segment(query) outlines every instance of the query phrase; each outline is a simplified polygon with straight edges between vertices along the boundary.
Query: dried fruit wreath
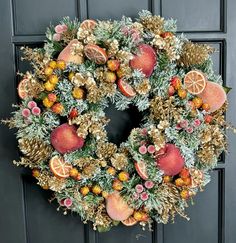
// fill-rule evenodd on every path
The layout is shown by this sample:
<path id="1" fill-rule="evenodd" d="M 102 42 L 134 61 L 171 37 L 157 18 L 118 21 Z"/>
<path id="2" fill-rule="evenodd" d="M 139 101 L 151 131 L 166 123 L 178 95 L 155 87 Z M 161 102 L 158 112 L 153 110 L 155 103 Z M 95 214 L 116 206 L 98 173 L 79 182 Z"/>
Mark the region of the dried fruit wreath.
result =
<path id="1" fill-rule="evenodd" d="M 183 35 L 176 35 L 176 22 L 172 19 L 165 20 L 159 16 L 153 16 L 147 11 L 141 11 L 135 23 L 130 18 L 124 17 L 119 21 L 102 21 L 86 20 L 81 23 L 64 18 L 57 26 L 50 26 L 46 33 L 47 40 L 43 48 L 35 49 L 23 48 L 24 58 L 32 63 L 33 71 L 24 73 L 18 87 L 18 93 L 21 101 L 11 119 L 5 122 L 11 127 L 17 128 L 17 137 L 22 158 L 14 164 L 30 167 L 41 188 L 52 190 L 61 210 L 66 214 L 71 211 L 79 214 L 84 222 L 92 221 L 95 229 L 102 231 L 107 230 L 119 222 L 129 226 L 139 223 L 143 227 L 150 227 L 154 219 L 159 223 L 166 223 L 178 214 L 186 218 L 185 208 L 192 197 L 210 181 L 209 171 L 216 166 L 219 155 L 226 149 L 225 128 L 226 92 L 222 85 L 222 78 L 214 73 L 212 60 L 210 55 L 214 50 L 209 45 L 193 43 Z M 143 117 L 140 127 L 133 129 L 125 142 L 117 146 L 109 141 L 105 127 L 109 121 L 103 110 L 112 102 L 118 110 L 125 110 L 131 105 L 136 106 Z"/>

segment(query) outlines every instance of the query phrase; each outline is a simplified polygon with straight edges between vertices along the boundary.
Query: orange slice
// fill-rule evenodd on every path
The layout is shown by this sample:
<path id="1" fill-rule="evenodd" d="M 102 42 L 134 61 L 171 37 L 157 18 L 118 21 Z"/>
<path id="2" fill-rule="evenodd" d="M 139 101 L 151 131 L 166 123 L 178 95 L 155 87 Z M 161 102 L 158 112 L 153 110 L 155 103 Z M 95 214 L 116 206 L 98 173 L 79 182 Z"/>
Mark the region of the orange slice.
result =
<path id="1" fill-rule="evenodd" d="M 70 170 L 72 169 L 72 165 L 65 162 L 63 158 L 56 155 L 57 156 L 52 157 L 49 163 L 50 170 L 52 171 L 54 175 L 60 178 L 66 178 L 70 176 Z"/>
<path id="2" fill-rule="evenodd" d="M 105 64 L 108 58 L 106 53 L 104 49 L 103 49 L 97 45 L 93 44 L 89 44 L 85 46 L 84 51 L 84 52 L 88 59 L 90 59 L 90 60 L 95 62 L 97 64 Z"/>
<path id="3" fill-rule="evenodd" d="M 18 94 L 21 99 L 26 99 L 29 95 L 28 83 L 28 79 L 24 78 L 26 79 L 24 79 L 19 82 L 17 90 L 18 90 Z"/>
<path id="4" fill-rule="evenodd" d="M 138 161 L 140 162 L 135 162 L 135 168 L 137 172 L 142 179 L 147 180 L 148 178 L 147 170 L 146 168 L 146 164 L 142 161 Z"/>
<path id="5" fill-rule="evenodd" d="M 124 96 L 129 97 L 134 97 L 136 94 L 135 90 L 133 89 L 131 85 L 130 85 L 125 81 L 123 79 L 119 79 L 117 85 L 118 83 L 118 87 L 120 91 Z"/>
<path id="6" fill-rule="evenodd" d="M 199 71 L 194 70 L 187 73 L 184 78 L 184 84 L 188 92 L 195 95 L 198 94 L 199 94 L 205 89 L 206 83 L 206 79 L 203 73 Z"/>
<path id="7" fill-rule="evenodd" d="M 96 21 L 91 19 L 86 19 L 88 20 L 84 20 L 81 24 L 80 27 L 84 29 L 84 30 L 88 29 L 92 29 L 90 30 L 94 29 L 97 24 L 97 22 Z"/>
<path id="8" fill-rule="evenodd" d="M 121 221 L 123 225 L 124 224 L 126 226 L 132 226 L 136 224 L 137 224 L 138 221 L 132 216 L 131 215 L 128 219 Z"/>

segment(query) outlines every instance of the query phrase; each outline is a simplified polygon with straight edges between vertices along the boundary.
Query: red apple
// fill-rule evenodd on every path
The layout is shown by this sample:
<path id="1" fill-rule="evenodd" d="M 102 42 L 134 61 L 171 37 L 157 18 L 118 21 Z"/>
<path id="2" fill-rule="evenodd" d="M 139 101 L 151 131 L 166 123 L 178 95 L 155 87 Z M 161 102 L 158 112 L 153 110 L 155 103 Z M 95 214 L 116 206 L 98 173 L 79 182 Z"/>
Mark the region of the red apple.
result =
<path id="1" fill-rule="evenodd" d="M 107 197 L 106 202 L 106 208 L 107 212 L 111 219 L 118 221 L 122 221 L 127 219 L 128 218 L 132 215 L 134 210 L 128 206 L 128 205 L 120 195 L 119 192 L 114 192 Z"/>
<path id="2" fill-rule="evenodd" d="M 164 154 L 161 154 L 159 157 L 158 155 L 157 164 L 160 169 L 164 171 L 164 174 L 169 176 L 173 176 L 177 174 L 181 171 L 184 166 L 184 159 L 181 154 L 179 148 L 178 148 L 173 144 L 166 144 L 165 147 Z"/>
<path id="3" fill-rule="evenodd" d="M 130 65 L 133 69 L 137 69 L 142 71 L 146 77 L 150 77 L 153 71 L 157 61 L 156 54 L 154 50 L 150 45 L 144 44 L 140 44 L 138 47 L 138 52 L 133 58 L 130 62 Z"/>
<path id="4" fill-rule="evenodd" d="M 67 46 L 62 50 L 57 59 L 65 62 L 68 63 L 82 64 L 83 62 L 83 57 L 82 57 L 79 55 L 78 54 L 74 55 L 72 54 L 73 46 L 74 44 L 78 44 L 80 42 L 76 39 L 72 40 L 71 40 Z"/>
<path id="5" fill-rule="evenodd" d="M 83 147 L 84 143 L 84 139 L 78 136 L 76 132 L 76 128 L 75 126 L 65 123 L 61 125 L 53 130 L 51 134 L 51 143 L 54 148 L 60 153 L 62 154 L 74 151 Z"/>

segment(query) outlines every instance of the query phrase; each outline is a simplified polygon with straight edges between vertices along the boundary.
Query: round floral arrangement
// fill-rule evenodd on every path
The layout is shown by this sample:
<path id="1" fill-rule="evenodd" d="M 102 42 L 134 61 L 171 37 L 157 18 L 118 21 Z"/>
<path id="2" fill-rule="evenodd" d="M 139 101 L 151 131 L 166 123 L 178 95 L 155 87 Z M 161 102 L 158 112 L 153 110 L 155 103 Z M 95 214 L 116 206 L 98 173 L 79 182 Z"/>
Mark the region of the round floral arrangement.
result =
<path id="1" fill-rule="evenodd" d="M 43 48 L 33 49 L 26 47 L 22 48 L 25 60 L 30 61 L 34 70 L 24 73 L 18 87 L 18 92 L 21 102 L 16 108 L 11 119 L 4 121 L 11 127 L 17 128 L 17 137 L 22 157 L 14 164 L 29 167 L 38 184 L 44 189 L 51 189 L 59 205 L 58 209 L 66 214 L 71 211 L 79 214 L 84 222 L 92 221 L 95 229 L 106 231 L 120 222 L 128 226 L 139 224 L 150 229 L 153 219 L 159 223 L 166 223 L 178 214 L 188 219 L 185 210 L 189 202 L 210 180 L 209 170 L 215 167 L 219 156 L 226 148 L 225 130 L 227 126 L 224 115 L 226 108 L 226 89 L 222 85 L 222 78 L 214 72 L 210 54 L 215 51 L 210 46 L 191 42 L 183 35 L 175 35 L 177 22 L 172 19 L 165 20 L 159 16 L 153 16 L 149 11 L 142 11 L 135 22 L 125 16 L 119 21 L 104 21 L 86 20 L 81 23 L 65 18 L 56 26 L 50 26 L 46 33 L 47 39 Z M 119 145 L 109 142 L 105 126 L 110 122 L 104 111 L 112 102 L 118 110 L 127 110 L 131 105 L 137 107 L 143 118 L 139 127 L 132 129 L 126 141 Z"/>

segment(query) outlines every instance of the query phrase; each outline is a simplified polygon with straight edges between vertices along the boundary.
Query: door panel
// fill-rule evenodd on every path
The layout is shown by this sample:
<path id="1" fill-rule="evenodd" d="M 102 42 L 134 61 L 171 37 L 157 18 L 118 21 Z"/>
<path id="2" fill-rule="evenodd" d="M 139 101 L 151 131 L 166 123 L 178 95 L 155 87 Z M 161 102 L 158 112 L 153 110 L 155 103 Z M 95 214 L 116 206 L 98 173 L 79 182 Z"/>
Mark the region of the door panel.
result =
<path id="1" fill-rule="evenodd" d="M 189 242 L 196 243 L 236 243 L 236 196 L 235 177 L 236 165 L 235 161 L 236 153 L 234 148 L 236 143 L 236 136 L 229 134 L 230 145 L 229 149 L 230 153 L 222 156 L 217 169 L 212 172 L 212 181 L 206 188 L 204 192 L 198 194 L 194 201 L 195 206 L 190 205 L 187 211 L 191 219 L 189 223 L 181 218 L 176 218 L 176 224 L 160 225 L 154 224 L 152 232 L 144 231 L 139 227 L 128 228 L 121 225 L 113 229 L 109 232 L 100 234 L 93 231 L 91 225 L 84 225 L 76 215 L 70 215 L 64 216 L 61 212 L 57 212 L 57 204 L 49 204 L 50 193 L 39 188 L 27 169 L 15 168 L 10 161 L 18 157 L 17 146 L 14 134 L 5 127 L 0 125 L 1 132 L 0 143 L 0 207 L 2 211 L 0 218 L 0 243 L 64 243 L 68 242 L 91 243 L 131 243 L 135 242 L 154 243 L 185 243 Z M 235 74 L 236 60 L 235 56 L 236 50 L 235 40 L 236 34 L 235 24 L 236 20 L 235 12 L 236 4 L 235 0 L 227 0 L 228 8 L 226 12 L 226 0 L 178 0 L 178 5 L 175 0 L 109 0 L 69 0 L 65 1 L 59 0 L 44 0 L 40 1 L 32 0 L 11 1 L 1 0 L 0 5 L 1 40 L 0 53 L 0 67 L 1 71 L 0 80 L 1 85 L 0 94 L 0 114 L 1 118 L 7 117 L 12 109 L 11 104 L 17 102 L 16 87 L 19 80 L 15 75 L 15 71 L 25 72 L 30 66 L 26 63 L 20 61 L 21 55 L 20 47 L 27 45 L 34 47 L 40 47 L 43 43 L 45 29 L 50 22 L 55 23 L 64 16 L 76 17 L 82 20 L 86 18 L 113 19 L 118 19 L 123 15 L 136 17 L 139 10 L 148 9 L 155 14 L 160 14 L 164 17 L 172 17 L 177 19 L 179 32 L 184 31 L 188 37 L 194 41 L 210 44 L 218 50 L 213 56 L 215 70 L 222 75 L 225 84 L 234 88 L 229 97 L 231 105 L 226 117 L 236 124 L 235 108 L 236 102 L 236 91 Z M 110 117 L 122 117 L 117 123 L 112 123 L 108 129 L 111 139 L 119 142 L 127 136 L 126 131 L 120 137 L 115 130 L 121 128 L 116 126 L 134 116 L 128 112 L 120 116 L 111 106 L 107 112 Z M 132 120 L 130 126 L 134 125 Z"/>

